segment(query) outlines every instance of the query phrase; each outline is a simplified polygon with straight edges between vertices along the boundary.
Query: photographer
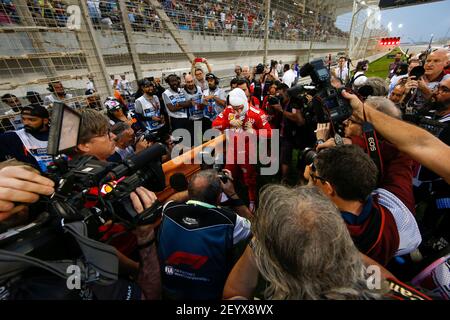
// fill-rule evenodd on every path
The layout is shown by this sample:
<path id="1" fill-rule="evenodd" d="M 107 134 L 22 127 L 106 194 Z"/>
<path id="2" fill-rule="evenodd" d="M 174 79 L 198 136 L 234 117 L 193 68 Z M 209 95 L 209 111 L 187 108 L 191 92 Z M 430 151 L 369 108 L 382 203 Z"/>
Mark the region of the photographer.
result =
<path id="1" fill-rule="evenodd" d="M 205 90 L 203 90 L 202 104 L 204 113 L 205 120 L 204 124 L 207 130 L 211 128 L 211 124 L 216 118 L 219 113 L 221 113 L 226 106 L 226 95 L 224 90 L 218 86 L 219 84 L 219 80 L 213 73 L 209 73 L 205 76 L 208 83 L 208 88 Z"/>
<path id="2" fill-rule="evenodd" d="M 3 114 L 8 115 L 13 115 L 21 112 L 22 107 L 22 103 L 15 95 L 7 93 L 1 96 L 1 101 L 9 107 L 7 111 Z M 0 134 L 10 130 L 18 130 L 23 128 L 23 124 L 20 115 L 15 115 L 14 117 L 4 118 L 0 120 Z"/>
<path id="3" fill-rule="evenodd" d="M 258 285 L 259 274 L 267 281 L 263 299 L 284 300 L 357 300 L 388 299 L 411 300 L 430 300 L 427 296 L 400 282 L 381 266 L 358 251 L 337 208 L 316 188 L 306 186 L 291 188 L 278 185 L 272 185 L 263 189 L 260 195 L 260 202 L 257 215 L 252 223 L 254 237 L 239 260 L 235 265 L 226 282 L 223 295 L 225 299 L 253 299 Z M 370 272 L 367 267 L 380 269 L 379 288 L 369 287 L 371 283 Z"/>
<path id="4" fill-rule="evenodd" d="M 290 99 L 287 92 L 289 88 L 286 84 L 282 83 L 278 85 L 277 92 L 279 96 L 278 103 L 271 104 L 271 108 L 281 117 L 280 126 L 280 150 L 281 154 L 280 158 L 281 166 L 282 180 L 286 180 L 289 175 L 289 167 L 292 161 L 292 156 L 294 148 L 300 147 L 299 141 L 304 137 L 301 136 L 302 132 L 300 127 L 305 124 L 305 120 L 301 111 L 298 106 L 290 103 Z"/>
<path id="5" fill-rule="evenodd" d="M 273 82 L 266 83 L 267 88 L 267 95 L 264 97 L 261 108 L 267 115 L 267 119 L 272 129 L 279 129 L 281 124 L 281 115 L 274 110 L 271 106 L 272 105 L 280 103 L 279 98 L 277 95 L 277 90 L 280 82 Z"/>
<path id="6" fill-rule="evenodd" d="M 338 206 L 347 225 L 355 244 L 361 252 L 384 266 L 395 256 L 407 254 L 417 249 L 422 239 L 416 222 L 412 212 L 414 208 L 414 200 L 412 196 L 412 173 L 404 159 L 398 156 L 393 158 L 386 167 L 378 184 L 379 170 L 371 158 L 360 147 L 353 145 L 344 145 L 322 150 L 317 155 L 312 162 L 305 170 L 305 178 L 309 180 L 310 184 L 318 187 Z"/>
<path id="7" fill-rule="evenodd" d="M 232 250 L 239 241 L 246 240 L 250 235 L 250 222 L 232 211 L 219 206 L 222 192 L 232 199 L 235 206 L 247 211 L 247 217 L 251 217 L 251 215 L 237 196 L 231 181 L 230 172 L 225 171 L 228 178 L 224 184 L 216 170 L 203 170 L 192 176 L 188 186 L 188 201 L 184 203 L 168 202 L 164 207 L 162 221 L 159 234 L 158 251 L 161 263 L 163 294 L 164 298 L 179 300 L 184 299 L 204 300 L 221 299 L 226 278 L 233 265 Z"/>
<path id="8" fill-rule="evenodd" d="M 51 157 L 47 154 L 47 150 L 49 130 L 49 114 L 45 107 L 38 105 L 30 105 L 21 108 L 21 117 L 24 128 L 16 131 L 10 131 L 0 135 L 0 161 L 12 158 L 31 164 L 42 172 L 46 172 L 48 164 L 52 161 Z"/>
<path id="9" fill-rule="evenodd" d="M 450 207 L 448 200 L 450 197 L 450 186 L 438 176 L 425 167 L 421 167 L 417 176 L 417 180 L 415 184 L 418 187 L 417 192 L 421 199 L 416 200 L 423 200 L 427 205 L 423 221 L 423 225 L 427 233 L 431 234 L 433 239 L 431 239 L 430 244 L 425 250 L 433 248 L 433 243 L 438 241 L 442 236 L 445 240 L 445 242 L 450 243 Z M 439 139 L 448 146 L 450 146 L 450 77 L 440 83 L 433 94 L 431 108 L 435 111 L 432 115 L 433 119 L 444 125 L 435 133 Z"/>
<path id="10" fill-rule="evenodd" d="M 355 73 L 350 80 L 348 84 L 348 86 L 353 88 L 354 91 L 357 91 L 358 88 L 363 86 L 366 82 L 367 81 L 367 77 L 365 76 L 365 72 L 367 71 L 369 66 L 369 62 L 366 60 L 362 61 L 358 61 L 356 68 Z"/>
<path id="11" fill-rule="evenodd" d="M 167 112 L 169 116 L 171 129 L 173 131 L 177 129 L 186 129 L 193 132 L 193 128 L 189 128 L 188 111 L 193 105 L 192 101 L 187 101 L 185 94 L 180 87 L 181 83 L 181 79 L 175 74 L 171 74 L 164 80 L 169 84 L 169 88 L 164 91 L 163 96 L 163 100 L 166 107 Z"/>
<path id="12" fill-rule="evenodd" d="M 283 73 L 282 82 L 288 86 L 290 88 L 295 81 L 296 77 L 295 73 L 291 68 L 289 64 L 285 64 L 283 69 Z"/>
<path id="13" fill-rule="evenodd" d="M 159 299 L 161 286 L 158 260 L 154 243 L 154 225 L 140 226 L 134 232 L 137 238 L 137 243 L 141 247 L 140 252 L 141 262 L 138 275 L 135 283 L 120 277 L 114 284 L 105 286 L 98 285 L 94 283 L 85 284 L 79 289 L 68 289 L 66 279 L 62 279 L 51 273 L 34 268 L 27 269 L 19 278 L 6 283 L 2 295 L 2 299 L 13 300 L 40 300 L 44 299 L 65 300 L 115 300 L 148 299 Z M 28 204 L 38 201 L 40 195 L 51 195 L 54 191 L 54 183 L 29 167 L 11 163 L 3 163 L 4 167 L 0 169 L 0 223 L 5 223 L 15 214 L 26 209 Z M 130 195 L 133 207 L 139 214 L 147 208 L 151 207 L 156 198 L 155 194 L 144 188 L 139 188 Z M 70 244 L 58 243 L 59 247 Z M 16 202 L 23 203 L 17 206 Z"/>
<path id="14" fill-rule="evenodd" d="M 63 101 L 67 99 L 73 98 L 73 94 L 67 93 L 61 81 L 53 81 L 49 83 L 48 82 L 48 86 L 47 90 L 51 92 L 51 94 L 44 97 L 44 101 L 43 103 L 46 108 L 51 108 L 54 102 L 59 101 Z M 77 108 L 79 107 L 78 103 L 72 103 L 68 104 L 71 108 Z"/>
<path id="15" fill-rule="evenodd" d="M 146 140 L 144 135 L 141 136 L 137 142 L 136 137 L 134 132 L 132 128 L 128 124 L 123 122 L 119 122 L 112 126 L 111 131 L 115 136 L 114 140 L 116 145 L 114 154 L 110 156 L 107 160 L 110 162 L 115 162 L 119 163 L 123 161 L 133 155 L 151 146 L 153 144 Z"/>
<path id="16" fill-rule="evenodd" d="M 422 110 L 424 108 L 426 101 L 432 97 L 433 91 L 439 84 L 441 81 L 450 77 L 443 72 L 449 60 L 447 50 L 443 49 L 439 49 L 429 54 L 424 64 L 425 74 L 417 80 L 415 77 L 408 77 L 408 80 L 405 85 L 410 94 L 410 99 L 407 103 L 408 107 L 418 111 Z"/>
<path id="17" fill-rule="evenodd" d="M 81 125 L 79 134 L 78 143 L 76 149 L 76 155 L 78 156 L 89 155 L 94 157 L 101 161 L 106 161 L 115 151 L 115 143 L 114 139 L 116 138 L 115 134 L 111 132 L 108 119 L 98 111 L 90 109 L 85 109 L 80 111 L 81 115 Z"/>
<path id="18" fill-rule="evenodd" d="M 375 109 L 367 104 L 363 104 L 356 95 L 350 94 L 344 91 L 341 95 L 349 100 L 353 109 L 353 115 L 357 121 L 361 122 L 365 119 L 372 124 L 377 132 L 394 145 L 401 151 L 408 155 L 414 160 L 441 176 L 447 183 L 450 183 L 450 167 L 442 159 L 450 158 L 450 147 L 445 144 L 430 133 L 418 127 L 397 119 L 391 117 Z"/>
<path id="19" fill-rule="evenodd" d="M 159 99 L 156 95 L 154 83 L 146 79 L 143 79 L 138 82 L 139 89 L 140 88 L 144 94 L 135 101 L 135 112 L 138 119 L 141 123 L 141 126 L 147 130 L 153 132 L 157 132 L 163 128 L 165 124 L 164 122 L 164 118 L 161 114 L 161 107 Z"/>

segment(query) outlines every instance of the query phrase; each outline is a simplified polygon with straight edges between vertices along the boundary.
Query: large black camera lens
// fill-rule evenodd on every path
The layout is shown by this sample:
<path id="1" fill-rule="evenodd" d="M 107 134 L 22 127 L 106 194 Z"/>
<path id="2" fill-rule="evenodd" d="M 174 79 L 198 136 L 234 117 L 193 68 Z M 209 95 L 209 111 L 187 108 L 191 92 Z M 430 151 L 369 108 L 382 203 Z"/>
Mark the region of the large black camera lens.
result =
<path id="1" fill-rule="evenodd" d="M 270 96 L 268 99 L 268 103 L 271 105 L 275 105 L 280 103 L 280 102 L 279 98 L 274 96 Z"/>
<path id="2" fill-rule="evenodd" d="M 314 149 L 310 148 L 306 148 L 300 152 L 300 161 L 306 166 L 312 164 L 314 160 L 317 155 L 317 153 Z"/>

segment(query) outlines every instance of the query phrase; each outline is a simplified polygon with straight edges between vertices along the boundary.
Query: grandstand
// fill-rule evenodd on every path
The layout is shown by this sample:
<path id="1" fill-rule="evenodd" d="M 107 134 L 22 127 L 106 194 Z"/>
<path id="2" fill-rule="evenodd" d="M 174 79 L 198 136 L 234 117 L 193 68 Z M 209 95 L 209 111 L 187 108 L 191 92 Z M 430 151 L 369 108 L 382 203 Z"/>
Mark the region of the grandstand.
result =
<path id="1" fill-rule="evenodd" d="M 58 0 L 1 0 L 0 41 L 0 70 L 3 76 L 0 82 L 0 94 L 11 93 L 23 98 L 27 91 L 34 91 L 43 96 L 49 94 L 47 88 L 49 80 L 61 80 L 67 90 L 80 105 L 84 105 L 86 98 L 84 94 L 89 75 L 93 78 L 96 90 L 101 99 L 112 94 L 111 75 L 117 79 L 124 74 L 130 82 L 144 76 L 160 76 L 176 70 L 179 75 L 190 72 L 190 61 L 194 56 L 207 57 L 216 74 L 226 80 L 233 75 L 234 64 L 255 65 L 262 62 L 264 53 L 264 35 L 266 15 L 264 3 L 247 0 L 204 1 L 200 4 L 191 0 L 162 1 L 150 0 L 129 1 L 121 0 L 68 0 L 64 1 Z M 284 63 L 305 62 L 308 57 L 323 57 L 345 51 L 349 34 L 335 25 L 336 15 L 352 9 L 352 0 L 337 1 L 273 0 L 269 7 L 267 59 L 275 59 Z"/>

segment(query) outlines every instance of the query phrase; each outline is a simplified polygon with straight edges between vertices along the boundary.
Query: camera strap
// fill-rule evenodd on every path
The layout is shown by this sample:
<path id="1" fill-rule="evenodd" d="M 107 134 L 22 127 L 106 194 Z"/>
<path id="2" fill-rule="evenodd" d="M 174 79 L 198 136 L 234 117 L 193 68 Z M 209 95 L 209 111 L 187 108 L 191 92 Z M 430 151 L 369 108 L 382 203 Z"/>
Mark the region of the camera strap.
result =
<path id="1" fill-rule="evenodd" d="M 362 125 L 363 129 L 363 133 L 367 151 L 369 156 L 374 162 L 380 171 L 380 176 L 384 175 L 383 174 L 383 163 L 381 154 L 378 140 L 376 132 L 372 124 L 367 121 L 364 106 L 363 109 L 364 121 Z"/>
<path id="2" fill-rule="evenodd" d="M 74 274 L 73 268 L 79 267 L 80 273 L 81 281 L 85 283 L 93 283 L 101 285 L 108 285 L 114 283 L 118 278 L 118 260 L 115 248 L 87 237 L 87 227 L 82 221 L 78 221 L 65 224 L 62 222 L 63 229 L 74 237 L 83 253 L 82 259 L 54 261 L 46 261 L 20 253 L 6 250 L 0 250 L 0 283 L 20 274 L 21 272 L 30 267 L 37 267 L 48 271 L 61 278 L 66 279 Z"/>

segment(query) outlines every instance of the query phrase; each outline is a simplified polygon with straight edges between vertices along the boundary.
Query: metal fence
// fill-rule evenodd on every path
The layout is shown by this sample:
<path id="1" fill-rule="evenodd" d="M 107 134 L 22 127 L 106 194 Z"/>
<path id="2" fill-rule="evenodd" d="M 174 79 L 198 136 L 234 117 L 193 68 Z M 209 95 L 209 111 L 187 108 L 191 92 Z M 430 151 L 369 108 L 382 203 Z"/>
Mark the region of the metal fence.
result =
<path id="1" fill-rule="evenodd" d="M 0 0 L 0 96 L 12 95 L 3 99 L 0 108 L 0 115 L 18 103 L 26 105 L 36 98 L 48 105 L 54 100 L 62 100 L 74 107 L 81 108 L 95 104 L 114 94 L 116 90 L 123 91 L 129 81 L 132 91 L 136 90 L 136 79 L 151 75 L 161 76 L 170 71 L 181 74 L 190 71 L 190 61 L 202 49 L 190 42 L 200 37 L 206 42 L 212 38 L 227 41 L 237 40 L 251 41 L 264 38 L 265 14 L 264 3 L 250 0 L 195 1 L 191 0 L 176 1 L 138 0 L 132 1 L 114 0 Z M 308 41 L 325 42 L 331 39 L 346 39 L 348 34 L 335 27 L 331 17 L 333 7 L 329 4 L 319 6 L 303 0 L 289 1 L 272 0 L 268 23 L 268 38 L 280 41 Z M 232 74 L 221 74 L 225 79 Z M 0 120 L 11 116 L 1 115 Z M 0 131 L 6 129 L 0 124 Z"/>

